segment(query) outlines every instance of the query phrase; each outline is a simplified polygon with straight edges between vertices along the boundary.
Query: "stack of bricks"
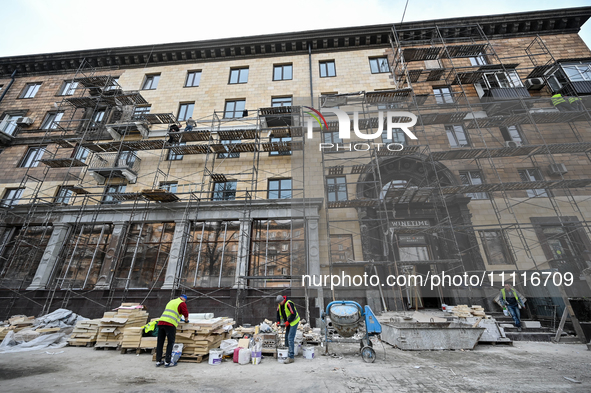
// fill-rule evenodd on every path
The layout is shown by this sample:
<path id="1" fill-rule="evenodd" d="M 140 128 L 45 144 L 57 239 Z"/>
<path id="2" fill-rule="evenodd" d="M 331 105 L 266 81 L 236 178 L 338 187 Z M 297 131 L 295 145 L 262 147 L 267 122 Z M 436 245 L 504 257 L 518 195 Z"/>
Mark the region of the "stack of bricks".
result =
<path id="1" fill-rule="evenodd" d="M 78 321 L 72 333 L 68 339 L 68 344 L 72 346 L 87 346 L 94 345 L 97 340 L 98 331 L 99 329 L 100 319 L 94 319 L 92 320 L 86 320 Z"/>
<path id="2" fill-rule="evenodd" d="M 456 305 L 452 311 L 453 315 L 462 318 L 466 318 L 474 316 L 481 317 L 487 317 L 482 306 L 475 306 L 469 307 L 466 305 Z"/>

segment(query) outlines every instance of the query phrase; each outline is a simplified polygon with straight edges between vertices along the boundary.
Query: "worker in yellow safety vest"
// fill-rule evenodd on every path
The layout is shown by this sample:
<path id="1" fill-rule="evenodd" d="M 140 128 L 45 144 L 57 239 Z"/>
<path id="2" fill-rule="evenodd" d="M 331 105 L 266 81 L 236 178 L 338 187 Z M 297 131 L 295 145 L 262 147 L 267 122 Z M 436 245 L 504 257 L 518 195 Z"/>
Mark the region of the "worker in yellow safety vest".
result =
<path id="1" fill-rule="evenodd" d="M 157 367 L 162 366 L 171 367 L 176 365 L 176 363 L 172 361 L 172 350 L 175 342 L 176 328 L 181 320 L 181 315 L 184 316 L 185 323 L 189 323 L 188 310 L 186 305 L 187 295 L 182 294 L 179 297 L 168 302 L 163 313 L 158 322 L 158 333 L 156 355 Z M 164 361 L 162 361 L 163 349 L 165 339 L 168 339 L 168 342 Z"/>
<path id="2" fill-rule="evenodd" d="M 583 103 L 581 98 L 574 96 L 569 96 L 568 99 L 568 101 L 571 106 L 572 110 L 579 111 L 583 111 L 584 109 Z"/>
<path id="3" fill-rule="evenodd" d="M 522 327 L 520 319 L 520 309 L 525 306 L 523 301 L 515 289 L 509 284 L 505 284 L 504 288 L 501 289 L 501 305 L 507 309 L 513 318 L 518 331 L 522 331 Z"/>
<path id="4" fill-rule="evenodd" d="M 278 304 L 277 313 L 277 325 L 280 325 L 280 321 L 282 321 L 286 327 L 285 336 L 285 346 L 289 348 L 288 353 L 288 358 L 284 364 L 293 363 L 295 354 L 294 347 L 295 337 L 297 332 L 297 328 L 300 321 L 300 318 L 294 303 L 290 300 L 288 300 L 286 296 L 279 295 L 275 298 Z"/>
<path id="5" fill-rule="evenodd" d="M 560 112 L 567 111 L 571 111 L 572 109 L 571 105 L 570 104 L 562 95 L 558 93 L 559 94 L 554 94 L 551 99 L 552 101 L 553 106 L 557 108 Z"/>

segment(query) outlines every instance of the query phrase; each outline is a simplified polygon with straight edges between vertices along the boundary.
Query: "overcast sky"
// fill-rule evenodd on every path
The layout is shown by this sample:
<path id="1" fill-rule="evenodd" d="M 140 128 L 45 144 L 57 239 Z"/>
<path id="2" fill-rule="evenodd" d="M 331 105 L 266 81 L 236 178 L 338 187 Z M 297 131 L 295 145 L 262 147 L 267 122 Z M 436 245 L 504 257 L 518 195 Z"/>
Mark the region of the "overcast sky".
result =
<path id="1" fill-rule="evenodd" d="M 143 0 L 0 0 L 2 20 L 0 24 L 0 57 L 79 50 L 181 42 L 351 26 L 357 26 L 401 22 L 406 1 L 366 0 L 362 1 L 342 0 L 261 1 L 204 1 L 194 0 L 190 1 L 174 0 L 163 1 Z M 424 20 L 586 6 L 591 4 L 589 0 L 575 0 L 553 1 L 539 0 L 439 1 L 409 0 L 404 21 Z M 591 47 L 591 19 L 584 26 L 580 33 L 587 45 Z"/>

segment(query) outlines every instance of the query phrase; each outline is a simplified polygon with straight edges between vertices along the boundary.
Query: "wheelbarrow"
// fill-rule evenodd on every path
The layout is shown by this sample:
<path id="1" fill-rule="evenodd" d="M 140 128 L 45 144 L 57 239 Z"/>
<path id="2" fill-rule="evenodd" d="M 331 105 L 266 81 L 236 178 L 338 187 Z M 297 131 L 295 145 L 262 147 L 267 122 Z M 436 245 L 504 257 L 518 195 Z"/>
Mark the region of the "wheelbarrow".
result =
<path id="1" fill-rule="evenodd" d="M 333 301 L 327 305 L 326 311 L 322 313 L 321 318 L 323 320 L 325 329 L 325 338 L 326 354 L 328 351 L 328 342 L 352 342 L 346 338 L 353 337 L 359 329 L 365 327 L 365 334 L 360 340 L 360 352 L 364 362 L 373 363 L 377 357 L 370 338 L 372 336 L 381 334 L 382 330 L 381 326 L 370 307 L 366 305 L 363 309 L 357 302 L 351 301 Z M 333 338 L 329 339 L 328 330 L 328 322 L 326 317 L 329 317 L 333 327 L 341 337 L 345 338 L 345 340 L 341 340 Z"/>

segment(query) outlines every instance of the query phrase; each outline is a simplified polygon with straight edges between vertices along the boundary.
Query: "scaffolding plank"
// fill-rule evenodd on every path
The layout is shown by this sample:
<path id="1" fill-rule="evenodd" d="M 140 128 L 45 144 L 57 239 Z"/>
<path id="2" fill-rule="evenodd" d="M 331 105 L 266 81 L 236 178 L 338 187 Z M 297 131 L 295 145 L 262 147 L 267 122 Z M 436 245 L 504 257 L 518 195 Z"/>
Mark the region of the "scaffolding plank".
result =
<path id="1" fill-rule="evenodd" d="M 371 104 L 397 102 L 412 101 L 412 88 L 406 88 L 404 89 L 382 91 L 366 92 L 365 95 L 366 101 Z"/>
<path id="2" fill-rule="evenodd" d="M 158 113 L 154 114 L 152 113 L 148 113 L 146 114 L 142 114 L 141 116 L 147 121 L 151 124 L 169 124 L 176 123 L 177 121 L 176 117 L 171 113 Z"/>
<path id="3" fill-rule="evenodd" d="M 211 179 L 215 182 L 227 182 L 227 179 L 225 175 L 223 174 L 217 174 L 213 173 L 215 174 L 211 174 Z"/>
<path id="4" fill-rule="evenodd" d="M 413 83 L 417 82 L 419 79 L 423 70 L 419 69 L 417 70 L 408 70 L 409 78 L 409 80 Z"/>
<path id="5" fill-rule="evenodd" d="M 564 188 L 582 188 L 587 186 L 591 183 L 591 179 L 575 179 L 571 180 L 561 180 L 556 182 L 547 188 L 553 189 Z"/>
<path id="6" fill-rule="evenodd" d="M 554 67 L 554 65 L 540 65 L 542 66 L 537 66 L 530 72 L 526 78 L 526 79 L 544 76 L 546 72 Z"/>
<path id="7" fill-rule="evenodd" d="M 81 187 L 77 186 L 69 185 L 63 186 L 64 189 L 68 189 L 77 194 L 90 194 L 90 192 Z"/>
<path id="8" fill-rule="evenodd" d="M 279 107 L 271 107 L 261 108 L 259 109 L 261 117 L 262 116 L 270 116 L 287 115 L 291 115 L 292 113 L 292 106 L 281 106 Z"/>
<path id="9" fill-rule="evenodd" d="M 65 99 L 66 102 L 73 106 L 77 108 L 94 108 L 97 104 L 99 102 L 99 98 L 95 97 L 70 97 Z"/>
<path id="10" fill-rule="evenodd" d="M 121 201 L 129 201 L 142 200 L 143 196 L 139 193 L 109 193 L 108 195 L 114 199 L 114 200 Z"/>
<path id="11" fill-rule="evenodd" d="M 164 146 L 164 140 L 138 140 L 136 141 L 128 141 L 121 143 L 121 151 L 129 151 L 150 150 L 161 150 Z M 116 145 L 116 142 L 112 144 Z"/>
<path id="12" fill-rule="evenodd" d="M 356 164 L 352 166 L 351 170 L 351 174 L 358 174 L 365 173 L 367 169 L 370 166 L 367 164 Z"/>
<path id="13" fill-rule="evenodd" d="M 174 202 L 180 200 L 175 194 L 163 189 L 145 189 L 141 191 L 141 195 L 146 199 L 151 201 L 166 202 Z"/>
<path id="14" fill-rule="evenodd" d="M 78 78 L 74 79 L 74 81 L 87 88 L 96 88 L 115 87 L 116 85 L 114 78 L 108 75 L 101 75 L 99 76 L 94 76 Z"/>
<path id="15" fill-rule="evenodd" d="M 169 149 L 178 155 L 204 154 L 208 154 L 209 150 L 207 145 L 201 145 L 197 144 L 199 145 L 183 145 L 173 146 L 169 147 Z"/>
<path id="16" fill-rule="evenodd" d="M 270 130 L 269 134 L 271 137 L 278 138 L 290 137 L 292 136 L 291 127 L 283 127 L 281 128 L 274 128 Z"/>
<path id="17" fill-rule="evenodd" d="M 256 147 L 255 143 L 232 143 L 234 144 L 227 145 L 229 153 L 238 152 L 252 152 L 256 151 Z"/>
<path id="18" fill-rule="evenodd" d="M 337 165 L 339 166 L 334 166 L 328 167 L 328 175 L 340 175 L 344 173 L 344 165 Z"/>
<path id="19" fill-rule="evenodd" d="M 452 82 L 452 84 L 472 84 L 478 81 L 481 77 L 483 73 L 482 71 L 469 71 L 467 72 L 458 72 Z"/>
<path id="20" fill-rule="evenodd" d="M 435 60 L 440 58 L 440 54 L 443 48 L 441 47 L 430 47 L 426 48 L 407 48 L 403 49 L 403 57 L 406 62 L 416 61 L 431 60 Z"/>
<path id="21" fill-rule="evenodd" d="M 66 148 L 73 148 L 79 142 L 75 141 L 69 141 L 65 139 L 60 139 L 62 138 L 52 141 L 61 147 Z"/>
<path id="22" fill-rule="evenodd" d="M 169 140 L 175 142 L 192 142 L 207 141 L 210 139 L 211 133 L 209 130 L 204 130 L 202 131 L 176 132 L 172 132 L 168 133 Z"/>
<path id="23" fill-rule="evenodd" d="M 441 79 L 445 72 L 445 70 L 444 68 L 440 68 L 438 69 L 431 69 L 426 79 L 426 81 L 437 81 Z"/>
<path id="24" fill-rule="evenodd" d="M 443 160 L 469 159 L 477 158 L 486 150 L 484 149 L 459 149 L 455 150 L 435 152 L 432 152 L 429 157 L 430 160 L 438 161 Z"/>
<path id="25" fill-rule="evenodd" d="M 217 134 L 221 140 L 229 140 L 252 139 L 256 139 L 256 130 L 248 129 L 242 130 L 236 130 L 218 131 Z"/>
<path id="26" fill-rule="evenodd" d="M 79 160 L 75 158 L 57 158 L 55 159 L 44 159 L 38 160 L 42 163 L 46 165 L 51 168 L 60 168 L 79 167 L 83 167 L 87 165 Z"/>
<path id="27" fill-rule="evenodd" d="M 227 153 L 226 145 L 224 144 L 211 144 L 210 147 L 213 153 Z"/>
<path id="28" fill-rule="evenodd" d="M 328 208 L 346 208 L 367 207 L 372 207 L 376 206 L 378 202 L 375 200 L 363 199 L 358 200 L 354 200 L 338 201 L 328 202 Z"/>
<path id="29" fill-rule="evenodd" d="M 488 153 L 486 153 L 481 156 L 486 158 L 487 154 L 494 158 L 501 157 L 526 156 L 537 150 L 540 146 L 528 145 L 529 146 L 509 147 L 498 148 L 492 149 L 488 149 Z"/>
<path id="30" fill-rule="evenodd" d="M 475 57 L 480 55 L 485 51 L 487 44 L 470 44 L 466 45 L 458 45 L 450 46 L 446 47 L 449 57 L 455 58 L 462 57 Z"/>
<path id="31" fill-rule="evenodd" d="M 114 99 L 121 105 L 147 105 L 148 103 L 140 93 L 136 91 L 131 92 L 125 92 L 122 94 L 115 96 Z"/>

